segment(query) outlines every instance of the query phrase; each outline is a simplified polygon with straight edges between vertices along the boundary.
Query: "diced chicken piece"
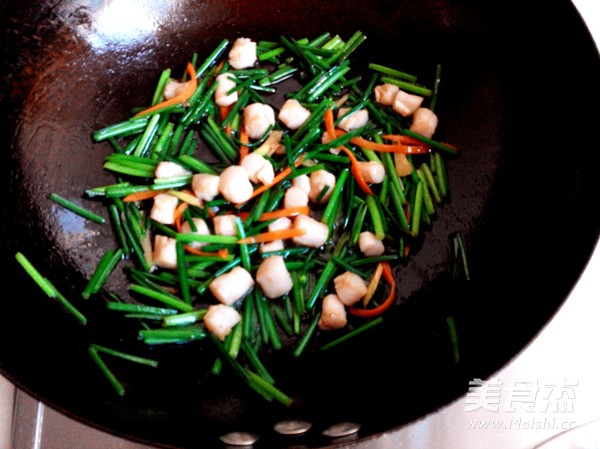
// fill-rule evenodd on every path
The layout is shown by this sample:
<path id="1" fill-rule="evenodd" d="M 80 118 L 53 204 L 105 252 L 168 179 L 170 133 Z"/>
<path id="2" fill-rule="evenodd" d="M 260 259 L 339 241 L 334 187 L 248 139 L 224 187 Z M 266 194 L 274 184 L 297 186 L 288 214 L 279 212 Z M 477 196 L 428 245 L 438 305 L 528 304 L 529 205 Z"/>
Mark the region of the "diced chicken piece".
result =
<path id="1" fill-rule="evenodd" d="M 196 217 L 191 218 L 195 228 L 195 232 L 192 228 L 188 220 L 184 220 L 181 226 L 181 232 L 186 234 L 209 235 L 211 234 L 210 230 L 206 222 L 202 218 Z M 187 244 L 187 245 L 193 248 L 200 248 L 206 245 L 206 242 L 191 242 Z"/>
<path id="2" fill-rule="evenodd" d="M 175 197 L 166 193 L 160 193 L 154 197 L 153 204 L 150 213 L 150 218 L 158 222 L 169 225 L 174 224 L 175 218 L 175 210 L 177 207 L 179 200 Z"/>
<path id="3" fill-rule="evenodd" d="M 349 131 L 360 128 L 364 126 L 368 123 L 369 117 L 368 111 L 365 109 L 360 109 L 342 119 L 338 124 L 338 127 L 346 131 Z M 340 108 L 338 111 L 338 119 L 344 116 L 351 108 Z"/>
<path id="4" fill-rule="evenodd" d="M 267 228 L 269 232 L 291 229 L 292 227 L 292 221 L 290 218 L 286 217 L 280 217 L 274 221 L 269 224 Z"/>
<path id="5" fill-rule="evenodd" d="M 162 161 L 158 163 L 154 173 L 156 178 L 166 178 L 173 177 L 190 175 L 192 173 L 180 165 L 174 162 L 168 161 Z"/>
<path id="6" fill-rule="evenodd" d="M 385 169 L 382 163 L 375 161 L 359 161 L 358 164 L 361 174 L 366 183 L 378 184 L 384 181 L 385 175 Z"/>
<path id="7" fill-rule="evenodd" d="M 378 256 L 384 254 L 385 250 L 385 246 L 381 240 L 377 238 L 375 234 L 369 231 L 365 231 L 360 233 L 358 241 L 359 249 L 365 256 L 369 257 L 374 256 Z"/>
<path id="8" fill-rule="evenodd" d="M 310 179 L 308 175 L 304 174 L 304 175 L 297 176 L 293 178 L 291 182 L 291 186 L 300 188 L 305 191 L 306 194 L 309 195 L 311 190 Z"/>
<path id="9" fill-rule="evenodd" d="M 293 242 L 299 245 L 317 248 L 325 244 L 328 238 L 329 231 L 327 225 L 306 215 L 298 215 L 293 222 L 293 229 L 301 229 L 305 231 L 304 235 L 292 238 Z"/>
<path id="10" fill-rule="evenodd" d="M 339 299 L 344 305 L 349 306 L 353 305 L 366 295 L 367 291 L 367 284 L 360 276 L 350 271 L 347 271 L 339 275 L 334 278 L 334 285 L 335 291 Z"/>
<path id="11" fill-rule="evenodd" d="M 311 173 L 309 178 L 310 182 L 310 188 L 309 199 L 315 202 L 323 190 L 323 189 L 327 188 L 326 192 L 320 197 L 319 203 L 323 203 L 327 202 L 331 194 L 336 183 L 336 178 L 334 174 L 323 169 L 321 170 L 317 170 Z"/>
<path id="12" fill-rule="evenodd" d="M 295 130 L 301 127 L 311 114 L 310 110 L 301 105 L 299 101 L 294 99 L 288 99 L 281 108 L 278 116 L 279 120 L 285 124 L 287 128 Z"/>
<path id="13" fill-rule="evenodd" d="M 284 197 L 284 208 L 291 208 L 307 206 L 309 202 L 309 198 L 305 191 L 301 188 L 292 186 L 286 190 Z"/>
<path id="14" fill-rule="evenodd" d="M 221 304 L 231 305 L 246 295 L 250 289 L 254 286 L 254 280 L 249 272 L 242 267 L 236 266 L 230 271 L 215 278 L 209 285 L 210 291 Z"/>
<path id="15" fill-rule="evenodd" d="M 245 130 L 250 139 L 258 139 L 264 135 L 271 126 L 275 124 L 275 114 L 273 108 L 267 104 L 259 103 L 252 103 L 244 108 L 243 121 Z"/>
<path id="16" fill-rule="evenodd" d="M 207 329 L 217 337 L 220 341 L 224 341 L 235 325 L 241 321 L 241 314 L 235 309 L 233 307 L 222 304 L 217 304 L 209 306 L 206 313 L 203 318 L 203 321 Z"/>
<path id="17" fill-rule="evenodd" d="M 438 120 L 437 116 L 434 112 L 427 108 L 418 108 L 413 115 L 413 121 L 410 127 L 411 131 L 418 133 L 426 137 L 431 138 L 435 131 L 438 124 Z"/>
<path id="18" fill-rule="evenodd" d="M 284 243 L 284 241 L 280 239 L 276 240 L 275 240 L 268 242 L 261 243 L 259 246 L 259 252 L 262 254 L 274 251 L 279 251 L 284 249 L 285 248 Z"/>
<path id="19" fill-rule="evenodd" d="M 170 269 L 177 269 L 177 262 L 176 241 L 174 238 L 161 235 L 156 235 L 154 239 L 153 258 L 154 264 L 159 267 Z"/>
<path id="20" fill-rule="evenodd" d="M 262 260 L 256 272 L 256 281 L 260 286 L 263 293 L 267 298 L 277 298 L 291 291 L 293 285 L 292 278 L 285 264 L 284 258 L 280 255 L 271 255 Z"/>
<path id="21" fill-rule="evenodd" d="M 229 214 L 227 215 L 218 215 L 213 218 L 213 226 L 215 234 L 219 235 L 230 236 L 237 236 L 236 220 L 236 216 Z"/>
<path id="22" fill-rule="evenodd" d="M 333 139 L 332 139 L 327 131 L 324 131 L 321 136 L 321 142 L 324 146 L 325 145 L 329 144 Z M 329 149 L 329 152 L 336 155 L 340 153 L 341 149 L 340 147 L 333 147 Z"/>
<path id="23" fill-rule="evenodd" d="M 245 168 L 248 174 L 248 176 L 251 182 L 256 183 L 268 184 L 272 182 L 274 178 L 274 169 L 271 162 L 258 153 L 254 152 L 244 157 L 240 165 Z"/>
<path id="24" fill-rule="evenodd" d="M 229 73 L 222 73 L 216 76 L 215 82 L 218 83 L 214 95 L 215 103 L 220 106 L 229 106 L 238 101 L 238 93 L 239 92 L 235 91 L 229 94 L 228 92 L 237 86 L 236 78 L 233 74 Z"/>
<path id="25" fill-rule="evenodd" d="M 347 322 L 346 310 L 344 305 L 335 294 L 328 294 L 322 299 L 321 315 L 318 324 L 319 329 L 324 330 L 331 330 L 340 329 L 346 326 Z"/>
<path id="26" fill-rule="evenodd" d="M 233 203 L 242 203 L 248 200 L 252 196 L 253 190 L 253 186 L 249 179 L 246 169 L 239 165 L 231 165 L 221 172 L 219 179 L 219 191 L 226 200 Z"/>
<path id="27" fill-rule="evenodd" d="M 389 83 L 385 83 L 375 87 L 374 90 L 375 101 L 380 104 L 384 106 L 391 106 L 394 102 L 395 97 L 399 90 L 399 87 L 393 84 Z"/>
<path id="28" fill-rule="evenodd" d="M 234 42 L 228 56 L 229 65 L 235 69 L 242 69 L 250 67 L 257 61 L 257 43 L 248 38 L 237 38 Z"/>
<path id="29" fill-rule="evenodd" d="M 207 173 L 198 173 L 193 175 L 191 185 L 194 195 L 198 198 L 205 201 L 212 201 L 219 193 L 219 176 Z"/>
<path id="30" fill-rule="evenodd" d="M 394 162 L 396 174 L 401 177 L 407 176 L 411 174 L 413 170 L 413 167 L 406 154 L 400 153 L 394 153 Z"/>
<path id="31" fill-rule="evenodd" d="M 423 97 L 399 90 L 394 98 L 392 106 L 393 110 L 402 116 L 407 117 L 414 113 L 421 105 L 424 99 Z"/>
<path id="32" fill-rule="evenodd" d="M 163 96 L 165 100 L 169 100 L 184 92 L 190 84 L 190 81 L 184 82 L 179 82 L 174 80 L 167 83 L 164 88 L 163 92 Z"/>

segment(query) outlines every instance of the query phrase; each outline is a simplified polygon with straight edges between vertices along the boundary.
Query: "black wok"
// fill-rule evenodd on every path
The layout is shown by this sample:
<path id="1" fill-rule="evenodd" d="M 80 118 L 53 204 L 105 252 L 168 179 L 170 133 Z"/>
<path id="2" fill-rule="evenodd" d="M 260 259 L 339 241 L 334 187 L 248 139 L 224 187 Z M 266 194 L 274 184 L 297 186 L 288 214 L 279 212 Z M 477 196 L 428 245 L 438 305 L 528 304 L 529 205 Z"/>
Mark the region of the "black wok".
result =
<path id="1" fill-rule="evenodd" d="M 471 378 L 486 378 L 513 358 L 551 318 L 576 282 L 598 238 L 598 153 L 597 137 L 600 67 L 598 52 L 574 7 L 567 1 L 357 1 L 329 2 L 308 0 L 260 2 L 211 1 L 139 2 L 21 0 L 2 3 L 2 220 L 0 226 L 2 298 L 0 302 L 0 371 L 19 387 L 71 417 L 120 436 L 164 447 L 220 447 L 219 435 L 232 431 L 251 431 L 261 436 L 255 447 L 336 445 L 320 432 L 332 424 L 346 421 L 360 423 L 359 440 L 405 425 L 463 395 Z M 448 165 L 451 200 L 443 207 L 414 257 L 397 271 L 399 290 L 397 305 L 385 315 L 385 323 L 354 342 L 325 353 L 316 350 L 320 335 L 302 360 L 295 360 L 287 349 L 265 356 L 274 376 L 295 400 L 291 408 L 266 403 L 225 370 L 218 378 L 208 374 L 216 352 L 209 345 L 193 344 L 178 349 L 145 349 L 96 302 L 77 299 L 99 259 L 114 239 L 109 228 L 66 216 L 47 197 L 52 192 L 81 201 L 92 210 L 104 214 L 102 204 L 82 198 L 84 189 L 113 182 L 113 177 L 100 168 L 109 147 L 92 143 L 91 132 L 128 116 L 130 106 L 145 104 L 162 68 L 182 69 L 193 51 L 206 56 L 221 39 L 242 36 L 271 39 L 281 34 L 311 38 L 327 30 L 347 38 L 357 29 L 369 37 L 357 54 L 357 61 L 387 64 L 428 75 L 438 62 L 443 65 L 443 83 L 439 101 L 440 135 L 462 150 Z M 161 360 L 159 369 L 116 364 L 115 369 L 129 390 L 124 397 L 116 396 L 86 353 L 91 342 L 148 354 Z M 83 328 L 43 294 L 14 260 L 16 251 L 22 252 L 94 321 Z M 460 231 L 469 255 L 471 282 L 457 281 L 450 276 L 452 253 L 449 236 Z M 287 417 L 310 421 L 314 426 L 304 436 L 281 438 L 271 427 Z M 454 316 L 460 341 L 460 361 L 455 365 L 445 318 Z"/>

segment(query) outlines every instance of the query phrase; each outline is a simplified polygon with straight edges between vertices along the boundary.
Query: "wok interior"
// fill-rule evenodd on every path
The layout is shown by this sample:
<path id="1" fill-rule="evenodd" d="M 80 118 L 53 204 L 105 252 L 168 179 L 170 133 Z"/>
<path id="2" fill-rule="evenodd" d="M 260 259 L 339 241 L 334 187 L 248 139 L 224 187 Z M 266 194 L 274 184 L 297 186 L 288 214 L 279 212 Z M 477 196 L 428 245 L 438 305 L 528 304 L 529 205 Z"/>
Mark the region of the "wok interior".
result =
<path id="1" fill-rule="evenodd" d="M 11 35 L 3 107 L 5 134 L 13 139 L 3 149 L 6 204 L 2 225 L 3 283 L 18 288 L 17 296 L 5 294 L 0 309 L 8 320 L 1 329 L 0 359 L 0 368 L 22 388 L 77 419 L 118 434 L 155 444 L 187 447 L 216 444 L 218 435 L 228 430 L 253 430 L 264 436 L 258 443 L 268 447 L 272 424 L 283 418 L 298 417 L 315 423 L 315 429 L 346 420 L 360 422 L 362 438 L 412 422 L 465 393 L 470 379 L 487 377 L 514 357 L 552 316 L 578 278 L 597 238 L 598 224 L 589 206 L 598 190 L 591 178 L 598 154 L 590 151 L 580 129 L 593 129 L 594 117 L 572 113 L 598 99 L 598 56 L 576 13 L 568 4 L 528 3 L 514 15 L 512 5 L 453 1 L 345 2 L 152 2 L 152 6 L 135 4 L 130 22 L 108 12 L 119 2 L 66 2 L 50 5 L 35 2 L 7 6 Z M 133 330 L 111 319 L 97 302 L 81 304 L 86 313 L 104 317 L 83 329 L 45 298 L 12 260 L 16 250 L 27 254 L 66 293 L 77 298 L 103 252 L 114 243 L 110 228 L 88 224 L 62 212 L 46 198 L 52 192 L 79 199 L 86 188 L 113 183 L 113 177 L 100 169 L 109 147 L 91 143 L 91 131 L 128 117 L 130 107 L 147 103 L 162 68 L 182 69 L 195 50 L 203 58 L 224 38 L 276 39 L 280 35 L 312 38 L 327 31 L 347 39 L 358 29 L 368 37 L 351 62 L 357 71 L 371 61 L 418 74 L 422 80 L 432 79 L 437 63 L 443 67 L 439 101 L 440 137 L 462 149 L 459 157 L 449 161 L 450 201 L 438 210 L 438 216 L 411 260 L 397 270 L 400 304 L 386 315 L 384 324 L 358 340 L 330 352 L 308 351 L 307 357 L 296 361 L 287 350 L 265 356 L 274 377 L 296 401 L 290 410 L 263 402 L 225 370 L 219 378 L 208 374 L 216 353 L 202 345 L 147 352 L 162 359 L 158 370 L 115 364 L 116 371 L 131 385 L 125 398 L 114 396 L 87 357 L 87 346 L 93 342 L 139 349 Z M 467 243 L 472 281 L 452 280 L 450 234 L 459 231 Z M 588 95 L 568 95 L 559 111 L 555 101 L 556 79 L 546 74 L 555 71 L 558 60 Z M 460 341 L 460 363 L 453 363 L 446 317 L 455 317 Z M 298 441 L 315 447 L 326 442 L 315 432 Z M 102 204 L 89 202 L 87 207 L 101 213 Z M 532 20 L 541 4 L 544 19 Z M 139 17 L 153 24 L 147 31 Z M 31 38 L 18 28 L 34 30 Z M 557 142 L 557 131 L 569 140 Z"/>

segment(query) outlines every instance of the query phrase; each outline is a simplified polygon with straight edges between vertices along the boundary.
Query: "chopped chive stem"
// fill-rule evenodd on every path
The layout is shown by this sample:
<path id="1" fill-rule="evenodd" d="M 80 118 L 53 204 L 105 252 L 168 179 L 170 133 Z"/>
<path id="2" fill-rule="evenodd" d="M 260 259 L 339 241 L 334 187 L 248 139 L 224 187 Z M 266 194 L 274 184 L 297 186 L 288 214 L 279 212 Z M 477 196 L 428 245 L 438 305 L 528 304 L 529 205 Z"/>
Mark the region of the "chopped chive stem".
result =
<path id="1" fill-rule="evenodd" d="M 436 203 L 442 203 L 442 198 L 432 172 L 428 164 L 424 163 L 418 169 L 422 175 L 427 184 L 429 190 L 432 196 Z"/>
<path id="2" fill-rule="evenodd" d="M 247 359 L 257 372 L 259 374 L 268 382 L 272 384 L 276 381 L 268 371 L 258 356 L 257 352 L 243 339 L 241 343 L 241 348 L 242 352 L 246 355 Z"/>
<path id="3" fill-rule="evenodd" d="M 428 88 L 412 83 L 414 82 L 409 82 L 390 77 L 382 77 L 381 80 L 383 83 L 387 83 L 395 85 L 406 91 L 414 94 L 428 97 L 432 95 L 432 90 Z"/>
<path id="4" fill-rule="evenodd" d="M 277 321 L 287 335 L 290 336 L 294 334 L 293 330 L 288 321 L 286 314 L 280 307 L 275 306 L 271 308 Z"/>
<path id="5" fill-rule="evenodd" d="M 369 277 L 368 273 L 365 272 L 356 268 L 353 261 L 347 261 L 340 258 L 336 256 L 332 256 L 331 259 L 333 262 L 345 270 L 356 274 L 360 276 L 364 279 L 368 279 Z"/>
<path id="6" fill-rule="evenodd" d="M 211 53 L 204 61 L 196 70 L 196 76 L 198 79 L 203 76 L 208 69 L 215 64 L 217 60 L 218 60 L 229 45 L 229 39 L 223 39 Z"/>
<path id="7" fill-rule="evenodd" d="M 436 152 L 433 155 L 433 162 L 435 169 L 435 177 L 436 181 L 440 194 L 441 198 L 446 198 L 448 189 L 444 159 L 440 153 Z"/>
<path id="8" fill-rule="evenodd" d="M 402 133 L 410 137 L 412 137 L 428 145 L 433 148 L 444 151 L 452 155 L 458 154 L 457 149 L 453 147 L 443 143 L 424 136 L 420 134 L 405 128 L 402 131 Z"/>
<path id="9" fill-rule="evenodd" d="M 240 251 L 241 263 L 243 268 L 250 272 L 251 272 L 251 265 L 250 254 L 248 250 L 248 244 L 239 244 Z M 235 224 L 237 232 L 237 235 L 240 240 L 245 238 L 246 236 L 244 225 L 239 217 L 235 217 Z"/>
<path id="10" fill-rule="evenodd" d="M 375 327 L 383 323 L 383 317 L 379 317 L 362 325 L 340 337 L 322 346 L 320 350 L 327 350 L 339 345 L 361 334 L 366 331 Z"/>
<path id="11" fill-rule="evenodd" d="M 434 78 L 434 82 L 432 91 L 432 95 L 430 101 L 429 109 L 434 112 L 437 104 L 437 100 L 439 92 L 439 88 L 441 80 L 441 74 L 442 68 L 441 64 L 437 64 Z"/>
<path id="12" fill-rule="evenodd" d="M 367 67 L 373 70 L 395 78 L 398 78 L 413 82 L 417 80 L 416 76 L 381 65 L 380 64 L 370 63 Z"/>
<path id="13" fill-rule="evenodd" d="M 128 120 L 114 124 L 96 131 L 92 134 L 94 141 L 99 142 L 111 138 L 115 138 L 126 137 L 140 132 L 145 129 L 149 120 L 147 117 L 133 120 Z"/>
<path id="14" fill-rule="evenodd" d="M 171 74 L 171 70 L 172 69 L 168 68 L 162 71 L 157 84 L 155 90 L 151 103 L 151 107 L 159 103 L 163 100 L 163 96 L 164 88 L 170 78 Z"/>
<path id="15" fill-rule="evenodd" d="M 117 249 L 111 249 L 106 251 L 103 255 L 100 260 L 82 293 L 82 297 L 88 300 L 91 295 L 99 292 L 118 263 L 122 259 L 123 251 L 119 248 Z"/>
<path id="16" fill-rule="evenodd" d="M 180 292 L 184 302 L 191 305 L 192 301 L 187 273 L 187 266 L 185 258 L 185 251 L 183 243 L 177 240 L 175 244 L 176 249 L 177 263 L 177 271 L 179 276 L 180 288 Z"/>
<path id="17" fill-rule="evenodd" d="M 157 131 L 160 118 L 160 114 L 156 114 L 151 117 L 143 134 L 141 139 L 137 145 L 133 153 L 134 155 L 139 156 L 145 155 L 147 152 L 153 137 Z"/>
<path id="18" fill-rule="evenodd" d="M 263 390 L 275 399 L 284 405 L 289 407 L 293 403 L 293 399 L 284 393 L 262 377 L 255 373 L 245 368 L 246 373 L 250 378 L 253 383 L 257 384 L 260 389 Z"/>
<path id="19" fill-rule="evenodd" d="M 115 301 L 111 301 L 106 304 L 109 310 L 124 312 L 129 313 L 145 313 L 157 315 L 162 316 L 169 315 L 173 315 L 178 313 L 177 309 L 155 307 L 141 304 L 136 304 L 126 303 Z"/>
<path id="20" fill-rule="evenodd" d="M 140 364 L 145 365 L 152 367 L 157 367 L 159 363 L 155 360 L 142 357 L 138 356 L 128 353 L 116 350 L 103 346 L 96 344 L 89 345 L 98 352 L 101 352 L 125 360 Z"/>
<path id="21" fill-rule="evenodd" d="M 455 321 L 452 316 L 448 316 L 446 320 L 450 337 L 452 348 L 453 359 L 455 363 L 458 363 L 460 358 L 459 353 L 459 349 L 458 338 Z"/>
<path id="22" fill-rule="evenodd" d="M 459 264 L 462 268 L 462 271 L 466 281 L 470 281 L 470 275 L 466 250 L 461 234 L 457 232 L 452 235 L 454 262 L 453 274 L 457 278 L 459 271 Z"/>
<path id="23" fill-rule="evenodd" d="M 109 382 L 113 388 L 119 396 L 124 396 L 125 392 L 126 392 L 124 387 L 120 381 L 117 378 L 112 371 L 99 355 L 97 349 L 91 345 L 90 345 L 88 349 L 89 354 L 96 365 L 104 376 Z"/>
<path id="24" fill-rule="evenodd" d="M 379 240 L 383 240 L 385 237 L 385 230 L 382 215 L 375 195 L 371 194 L 365 196 L 365 200 L 374 229 L 374 233 Z"/>
<path id="25" fill-rule="evenodd" d="M 143 329 L 138 332 L 139 337 L 146 343 L 154 344 L 161 343 L 167 343 L 186 342 L 205 338 L 208 335 L 203 327 L 196 325 L 152 329 Z"/>
<path id="26" fill-rule="evenodd" d="M 218 172 L 213 166 L 202 161 L 193 156 L 188 154 L 178 156 L 177 160 L 185 165 L 194 171 L 199 173 L 218 174 Z"/>
<path id="27" fill-rule="evenodd" d="M 158 292 L 149 288 L 137 285 L 138 284 L 132 284 L 130 287 L 131 291 L 135 292 L 156 300 L 165 304 L 168 306 L 184 312 L 189 312 L 193 310 L 192 306 L 186 303 L 180 299 L 172 295 L 164 293 Z"/>
<path id="28" fill-rule="evenodd" d="M 322 312 L 317 312 L 313 318 L 308 328 L 302 337 L 299 343 L 294 351 L 293 356 L 298 359 L 302 354 L 308 345 L 308 344 L 313 337 L 316 332 L 317 326 Z"/>
<path id="29" fill-rule="evenodd" d="M 334 214 L 338 206 L 338 204 L 341 200 L 341 195 L 343 191 L 344 186 L 349 173 L 349 169 L 345 168 L 339 174 L 334 187 L 332 191 L 326 207 L 323 213 L 321 221 L 328 225 L 330 236 L 332 231 L 334 220 L 336 218 Z"/>
<path id="30" fill-rule="evenodd" d="M 237 244 L 239 239 L 235 236 L 230 236 L 214 234 L 207 235 L 193 234 L 181 233 L 176 234 L 176 240 L 183 243 L 203 242 L 207 243 L 226 244 Z"/>
<path id="31" fill-rule="evenodd" d="M 51 193 L 49 196 L 50 199 L 61 206 L 78 215 L 82 217 L 90 220 L 99 224 L 105 224 L 105 218 L 83 207 L 78 205 L 71 201 L 55 193 Z"/>
<path id="32" fill-rule="evenodd" d="M 358 259 L 354 259 L 351 264 L 355 266 L 368 265 L 372 265 L 376 264 L 380 262 L 388 262 L 397 260 L 399 257 L 399 255 L 393 254 L 386 254 L 388 255 L 375 256 L 364 258 Z"/>
<path id="33" fill-rule="evenodd" d="M 419 181 L 417 184 L 411 219 L 411 233 L 413 237 L 419 236 L 421 217 L 423 202 L 424 192 L 425 186 L 423 181 Z"/>

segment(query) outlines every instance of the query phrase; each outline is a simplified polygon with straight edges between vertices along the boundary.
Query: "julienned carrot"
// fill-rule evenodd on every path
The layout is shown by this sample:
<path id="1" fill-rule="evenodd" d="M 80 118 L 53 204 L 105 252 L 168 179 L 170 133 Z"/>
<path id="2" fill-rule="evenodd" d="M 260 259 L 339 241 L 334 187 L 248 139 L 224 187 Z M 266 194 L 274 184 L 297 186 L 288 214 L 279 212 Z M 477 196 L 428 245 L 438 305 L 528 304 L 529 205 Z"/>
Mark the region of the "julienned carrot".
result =
<path id="1" fill-rule="evenodd" d="M 381 262 L 382 266 L 382 274 L 388 283 L 390 290 L 388 296 L 382 304 L 374 308 L 369 309 L 365 309 L 353 307 L 349 307 L 349 313 L 356 316 L 365 317 L 371 317 L 379 315 L 389 308 L 394 302 L 396 295 L 396 283 L 390 266 L 388 262 Z"/>
<path id="2" fill-rule="evenodd" d="M 142 201 L 148 199 L 154 198 L 156 196 L 161 193 L 165 193 L 168 189 L 160 190 L 153 190 L 147 189 L 149 190 L 145 190 L 132 193 L 122 198 L 122 202 L 127 202 Z"/>
<path id="3" fill-rule="evenodd" d="M 360 170 L 357 159 L 353 152 L 345 146 L 341 146 L 340 149 L 346 153 L 349 158 L 351 162 L 351 171 L 357 183 L 363 192 L 368 195 L 372 195 L 374 193 L 364 179 Z"/>
<path id="4" fill-rule="evenodd" d="M 194 248 L 191 247 L 187 245 L 184 245 L 184 250 L 185 248 L 188 253 L 195 255 L 202 256 L 217 256 L 222 258 L 225 259 L 229 256 L 229 251 L 226 249 L 221 249 L 215 252 L 207 252 Z"/>
<path id="5" fill-rule="evenodd" d="M 185 202 L 181 202 L 176 208 L 174 212 L 174 222 L 178 233 L 181 233 L 181 228 L 182 224 L 181 222 L 184 211 L 187 209 L 188 205 L 189 204 Z"/>
<path id="6" fill-rule="evenodd" d="M 363 192 L 367 194 L 373 194 L 371 189 L 364 179 L 361 172 L 356 158 L 353 152 L 344 146 L 339 147 L 346 153 L 350 159 L 351 163 L 351 171 L 357 183 Z M 331 139 L 335 139 L 337 136 L 337 131 L 335 128 L 333 111 L 330 107 L 325 111 L 324 120 L 326 131 Z"/>
<path id="7" fill-rule="evenodd" d="M 259 216 L 258 221 L 266 221 L 279 218 L 292 216 L 301 214 L 302 215 L 310 215 L 310 208 L 307 206 L 298 206 L 296 207 L 292 207 L 280 209 L 274 211 L 268 212 L 263 213 Z"/>
<path id="8" fill-rule="evenodd" d="M 401 144 L 400 143 L 394 144 L 377 143 L 361 137 L 355 137 L 349 140 L 352 144 L 375 151 L 396 153 L 415 154 L 426 154 L 430 152 L 430 148 L 421 143 Z"/>
<path id="9" fill-rule="evenodd" d="M 276 240 L 284 239 L 288 239 L 301 236 L 305 234 L 305 230 L 298 228 L 293 228 L 291 229 L 287 229 L 267 232 L 259 234 L 253 236 L 249 236 L 238 241 L 239 244 L 251 244 L 269 242 Z"/>
<path id="10" fill-rule="evenodd" d="M 186 71 L 190 78 L 186 87 L 181 93 L 170 99 L 164 101 L 148 108 L 137 113 L 136 116 L 145 115 L 151 113 L 169 106 L 178 104 L 183 103 L 189 99 L 196 90 L 198 86 L 195 69 L 193 65 L 188 62 L 186 69 Z"/>
<path id="11" fill-rule="evenodd" d="M 243 144 L 248 143 L 249 143 L 249 137 L 245 130 L 245 129 L 242 125 L 240 128 L 240 135 L 239 139 L 241 143 L 239 150 L 240 155 L 239 156 L 239 162 L 241 163 L 246 155 L 249 153 L 249 147 Z"/>

